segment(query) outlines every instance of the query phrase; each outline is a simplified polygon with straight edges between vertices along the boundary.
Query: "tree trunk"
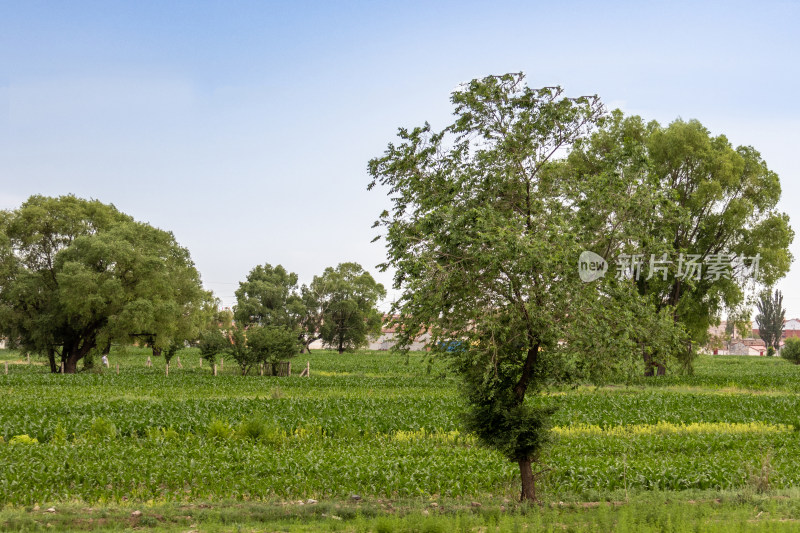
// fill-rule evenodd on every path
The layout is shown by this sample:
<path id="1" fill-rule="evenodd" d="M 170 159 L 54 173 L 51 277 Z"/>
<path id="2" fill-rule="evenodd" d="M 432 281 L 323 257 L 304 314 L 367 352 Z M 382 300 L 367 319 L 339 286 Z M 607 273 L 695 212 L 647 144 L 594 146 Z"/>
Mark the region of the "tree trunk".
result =
<path id="1" fill-rule="evenodd" d="M 55 356 L 55 350 L 51 348 L 48 348 L 48 353 L 47 353 L 50 366 L 51 373 L 58 373 L 59 369 L 56 363 Z"/>
<path id="2" fill-rule="evenodd" d="M 532 462 L 529 458 L 518 460 L 522 483 L 520 501 L 524 502 L 527 501 L 532 502 L 537 501 L 536 495 L 535 480 L 532 470 Z"/>
<path id="3" fill-rule="evenodd" d="M 652 354 L 647 353 L 643 348 L 643 359 L 645 364 L 645 368 L 644 377 L 651 377 L 655 375 L 664 376 L 666 369 L 664 365 L 660 363 L 653 360 Z"/>
<path id="4" fill-rule="evenodd" d="M 70 354 L 68 358 L 64 360 L 64 374 L 72 374 L 76 373 L 77 367 L 77 363 L 79 359 L 76 355 Z"/>
<path id="5" fill-rule="evenodd" d="M 65 344 L 62 350 L 62 362 L 64 365 L 64 373 L 74 374 L 77 370 L 77 363 L 89 353 L 96 345 L 95 339 L 91 336 L 90 338 L 80 339 Z"/>
<path id="6" fill-rule="evenodd" d="M 344 352 L 343 341 L 343 339 L 340 335 L 339 339 L 338 348 L 338 353 L 341 354 Z"/>

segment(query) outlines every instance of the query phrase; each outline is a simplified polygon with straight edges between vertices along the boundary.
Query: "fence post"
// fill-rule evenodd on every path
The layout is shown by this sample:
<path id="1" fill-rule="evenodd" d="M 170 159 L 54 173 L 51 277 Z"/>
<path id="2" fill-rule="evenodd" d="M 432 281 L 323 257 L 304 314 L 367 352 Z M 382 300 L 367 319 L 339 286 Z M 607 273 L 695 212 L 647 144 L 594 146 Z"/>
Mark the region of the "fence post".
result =
<path id="1" fill-rule="evenodd" d="M 264 374 L 264 364 L 262 361 L 259 366 L 260 370 L 260 376 L 263 376 Z"/>
<path id="2" fill-rule="evenodd" d="M 220 360 L 220 372 L 224 371 L 224 358 L 221 357 Z"/>
<path id="3" fill-rule="evenodd" d="M 119 364 L 117 361 L 116 366 L 116 374 L 119 375 Z"/>
<path id="4" fill-rule="evenodd" d="M 182 369 L 182 366 L 179 355 L 176 359 L 177 359 L 177 367 L 180 369 Z"/>
<path id="5" fill-rule="evenodd" d="M 152 364 L 150 356 L 148 356 L 146 363 L 146 367 L 148 367 L 148 368 L 152 366 Z"/>
<path id="6" fill-rule="evenodd" d="M 215 363 L 213 366 L 213 376 L 217 376 L 217 368 Z"/>
<path id="7" fill-rule="evenodd" d="M 288 362 L 288 367 L 287 376 L 290 377 L 291 375 L 291 361 Z"/>

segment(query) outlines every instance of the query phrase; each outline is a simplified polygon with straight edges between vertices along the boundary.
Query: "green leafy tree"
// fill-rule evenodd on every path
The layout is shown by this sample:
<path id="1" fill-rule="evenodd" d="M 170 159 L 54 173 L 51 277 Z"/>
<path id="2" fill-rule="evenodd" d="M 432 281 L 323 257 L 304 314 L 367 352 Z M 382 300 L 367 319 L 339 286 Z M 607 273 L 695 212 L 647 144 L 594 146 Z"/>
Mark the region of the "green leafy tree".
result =
<path id="1" fill-rule="evenodd" d="M 16 339 L 26 351 L 47 355 L 54 373 L 62 363 L 66 373 L 75 373 L 78 362 L 94 351 L 108 347 L 112 341 L 127 342 L 132 334 L 143 331 L 156 332 L 163 347 L 196 335 L 204 305 L 211 297 L 202 287 L 199 275 L 190 258 L 188 251 L 177 244 L 172 234 L 135 221 L 112 206 L 68 196 L 56 198 L 32 196 L 19 209 L 0 213 L 0 326 L 4 335 Z"/>
<path id="2" fill-rule="evenodd" d="M 780 349 L 780 343 L 783 332 L 785 317 L 785 310 L 782 305 L 783 297 L 781 292 L 776 289 L 773 295 L 768 291 L 763 291 L 757 303 L 758 314 L 756 316 L 756 320 L 759 330 L 759 335 L 764 341 L 770 355 L 774 354 L 775 351 Z"/>
<path id="3" fill-rule="evenodd" d="M 228 352 L 231 345 L 231 341 L 219 327 L 210 327 L 200 332 L 198 345 L 201 357 L 213 365 L 218 355 Z"/>
<path id="4" fill-rule="evenodd" d="M 787 338 L 783 347 L 780 352 L 781 357 L 795 364 L 800 364 L 800 338 L 790 337 Z"/>
<path id="5" fill-rule="evenodd" d="M 340 264 L 335 268 L 327 267 L 321 276 L 315 276 L 309 289 L 319 309 L 319 335 L 325 344 L 336 349 L 340 353 L 367 345 L 369 337 L 380 334 L 382 322 L 382 314 L 377 308 L 378 301 L 386 296 L 385 288 L 358 264 L 349 262 Z"/>
<path id="6" fill-rule="evenodd" d="M 269 264 L 255 266 L 251 271 L 244 282 L 240 282 L 239 287 L 236 291 L 237 304 L 234 308 L 234 318 L 237 324 L 242 325 L 257 324 L 263 326 L 269 325 L 282 326 L 292 329 L 298 329 L 305 312 L 305 307 L 297 286 L 298 280 L 297 274 L 289 272 L 281 265 L 273 266 Z"/>
<path id="7" fill-rule="evenodd" d="M 256 353 L 250 349 L 247 340 L 247 333 L 244 328 L 238 327 L 234 327 L 229 333 L 230 342 L 226 348 L 225 352 L 231 355 L 240 367 L 242 375 L 246 375 L 252 367 L 258 363 L 258 358 Z"/>
<path id="8" fill-rule="evenodd" d="M 558 86 L 530 90 L 519 73 L 473 80 L 452 94 L 455 121 L 440 132 L 428 126 L 399 130 L 400 144 L 390 144 L 384 155 L 369 162 L 372 186 L 386 187 L 393 207 L 383 213 L 375 224 L 384 228 L 388 258 L 382 268 L 395 270 L 394 285 L 402 294 L 393 307 L 400 346 L 407 348 L 421 330 L 430 332 L 432 346 L 452 358 L 454 366 L 464 379 L 468 403 L 467 424 L 483 444 L 497 449 L 520 466 L 523 501 L 536 499 L 534 464 L 547 440 L 551 407 L 535 407 L 524 400 L 552 379 L 575 373 L 589 377 L 604 365 L 579 365 L 592 356 L 606 362 L 619 353 L 635 369 L 646 333 L 638 312 L 645 311 L 648 327 L 673 323 L 654 312 L 630 281 L 609 279 L 598 285 L 580 281 L 577 261 L 591 235 L 581 229 L 594 204 L 613 204 L 613 199 L 594 195 L 593 182 L 579 188 L 556 159 L 588 132 L 603 111 L 596 97 L 565 98 Z M 677 342 L 681 328 L 670 327 L 656 348 Z M 604 351 L 613 332 L 621 347 L 610 355 Z"/>
<path id="9" fill-rule="evenodd" d="M 265 326 L 247 329 L 247 341 L 250 348 L 255 355 L 256 360 L 260 363 L 268 363 L 274 374 L 276 370 L 276 363 L 285 361 L 295 356 L 299 353 L 301 346 L 296 335 L 295 331 L 279 326 Z"/>
<path id="10" fill-rule="evenodd" d="M 669 308 L 696 344 L 706 343 L 708 328 L 725 309 L 737 309 L 747 305 L 756 282 L 771 285 L 787 272 L 792 259 L 788 249 L 794 237 L 787 216 L 775 210 L 781 191 L 778 177 L 752 147 L 733 147 L 724 136 L 714 136 L 697 121 L 677 120 L 665 127 L 655 122 L 646 123 L 638 116 L 626 117 L 617 110 L 604 121 L 601 129 L 576 145 L 562 171 L 573 176 L 576 187 L 585 188 L 585 182 L 591 183 L 596 192 L 578 199 L 584 214 L 581 227 L 585 235 L 595 235 L 591 248 L 614 264 L 615 257 L 642 257 L 641 274 L 636 280 L 638 292 L 651 300 L 657 311 Z M 666 269 L 653 275 L 649 263 L 652 255 Z M 758 256 L 757 271 L 749 272 Z"/>
<path id="11" fill-rule="evenodd" d="M 275 363 L 283 361 L 296 355 L 299 351 L 300 345 L 295 331 L 282 326 L 265 326 L 251 325 L 247 329 L 236 327 L 230 333 L 230 342 L 224 351 L 231 355 L 240 367 L 242 375 L 247 375 L 256 365 L 269 363 L 274 373 L 275 369 Z"/>
<path id="12" fill-rule="evenodd" d="M 315 289 L 321 289 L 320 285 L 314 286 L 303 285 L 301 289 L 301 296 L 304 308 L 304 313 L 300 322 L 300 330 L 299 339 L 301 343 L 301 350 L 310 352 L 310 344 L 316 340 L 320 339 L 320 333 L 322 326 L 323 311 L 321 294 L 316 294 Z"/>

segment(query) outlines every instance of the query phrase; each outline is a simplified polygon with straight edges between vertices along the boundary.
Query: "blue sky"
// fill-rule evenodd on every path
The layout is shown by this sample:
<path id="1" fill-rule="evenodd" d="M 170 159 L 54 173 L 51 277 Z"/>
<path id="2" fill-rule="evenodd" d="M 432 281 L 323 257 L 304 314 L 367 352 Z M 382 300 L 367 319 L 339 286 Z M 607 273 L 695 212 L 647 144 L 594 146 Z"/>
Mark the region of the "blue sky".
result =
<path id="1" fill-rule="evenodd" d="M 325 268 L 350 259 L 361 263 L 388 286 L 392 278 L 373 267 L 384 259 L 382 245 L 372 243 L 371 223 L 387 203 L 379 192 L 366 192 L 366 161 L 382 153 L 399 126 L 416 126 L 427 120 L 439 128 L 450 118 L 449 94 L 460 82 L 490 74 L 524 70 L 531 86 L 561 84 L 569 95 L 598 94 L 607 105 L 666 123 L 678 117 L 700 119 L 714 134 L 725 133 L 734 144 L 754 145 L 783 180 L 782 208 L 796 224 L 800 217 L 800 167 L 796 155 L 800 142 L 799 3 L 787 2 L 598 3 L 590 2 L 227 2 L 177 1 L 0 1 L 0 208 L 15 208 L 31 194 L 74 194 L 111 203 L 138 219 L 174 232 L 179 242 L 189 248 L 205 282 L 229 306 L 238 283 L 256 263 L 282 264 L 308 282 Z M 795 268 L 781 284 L 790 316 L 800 316 L 800 269 Z M 792 253 L 800 258 L 800 235 Z"/>

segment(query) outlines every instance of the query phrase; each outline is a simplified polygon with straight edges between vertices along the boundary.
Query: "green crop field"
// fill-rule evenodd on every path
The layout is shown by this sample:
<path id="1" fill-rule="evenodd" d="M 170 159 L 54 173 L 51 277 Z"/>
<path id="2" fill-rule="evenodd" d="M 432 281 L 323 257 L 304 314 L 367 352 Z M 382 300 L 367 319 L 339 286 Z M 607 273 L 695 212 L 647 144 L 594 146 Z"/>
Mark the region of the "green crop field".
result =
<path id="1" fill-rule="evenodd" d="M 191 349 L 180 352 L 181 369 L 174 359 L 167 377 L 162 359 L 146 367 L 147 353 L 131 348 L 110 354 L 111 368 L 70 375 L 52 375 L 40 359 L 27 360 L 11 351 L 0 354 L 0 529 L 127 529 L 204 530 L 481 531 L 623 531 L 794 530 L 800 517 L 800 368 L 777 358 L 700 357 L 694 376 L 671 376 L 623 384 L 552 389 L 533 400 L 559 408 L 554 417 L 554 442 L 542 458 L 541 507 L 516 504 L 518 468 L 461 431 L 459 385 L 443 363 L 418 354 L 405 358 L 375 351 L 341 355 L 321 351 L 296 358 L 294 375 L 310 361 L 311 378 L 241 376 L 232 360 L 215 377 Z"/>

